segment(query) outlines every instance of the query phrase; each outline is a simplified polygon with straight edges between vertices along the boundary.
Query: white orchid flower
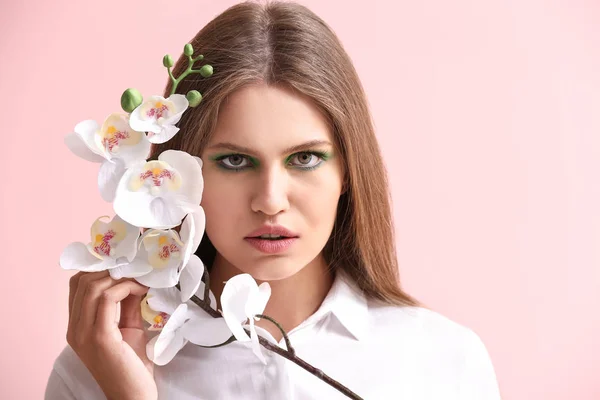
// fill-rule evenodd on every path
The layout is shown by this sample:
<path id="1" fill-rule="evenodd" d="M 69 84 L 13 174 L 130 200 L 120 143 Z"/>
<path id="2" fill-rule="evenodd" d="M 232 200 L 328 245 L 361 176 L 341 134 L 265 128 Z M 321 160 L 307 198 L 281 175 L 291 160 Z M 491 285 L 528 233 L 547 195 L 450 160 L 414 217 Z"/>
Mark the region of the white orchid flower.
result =
<path id="1" fill-rule="evenodd" d="M 158 365 L 164 365 L 171 361 L 176 354 L 190 341 L 197 344 L 208 346 L 213 346 L 226 342 L 231 336 L 231 332 L 222 318 L 213 318 L 193 302 L 189 301 L 185 303 L 180 303 L 180 296 L 176 288 L 157 289 L 151 288 L 141 305 L 143 318 L 151 325 L 149 330 L 160 330 L 160 333 L 149 341 L 146 348 L 148 358 Z M 199 297 L 203 296 L 204 287 L 201 283 L 197 293 Z M 216 302 L 213 295 L 211 301 L 214 307 Z"/>
<path id="2" fill-rule="evenodd" d="M 204 232 L 205 224 L 205 215 L 201 206 L 198 211 L 187 215 L 182 224 L 179 235 L 175 230 L 158 230 L 152 229 L 147 231 L 142 235 L 137 255 L 133 263 L 141 264 L 150 269 L 148 273 L 136 278 L 137 282 L 152 288 L 168 288 L 180 283 L 181 293 L 181 301 L 185 302 L 196 292 L 200 284 L 204 271 L 204 266 L 201 260 L 194 253 L 198 247 Z"/>
<path id="3" fill-rule="evenodd" d="M 203 188 L 202 163 L 199 157 L 194 157 L 183 151 L 173 150 L 167 150 L 159 155 L 158 159 L 134 165 L 125 172 L 118 185 L 113 206 L 116 213 L 124 220 L 136 226 L 158 229 L 167 229 L 179 225 L 186 214 L 197 211 L 202 197 Z"/>
<path id="4" fill-rule="evenodd" d="M 261 350 L 254 322 L 260 319 L 254 316 L 263 313 L 271 294 L 271 289 L 269 283 L 263 282 L 259 287 L 251 275 L 247 274 L 240 274 L 233 277 L 227 281 L 221 295 L 221 300 L 222 314 L 229 328 L 238 341 L 243 342 L 251 341 L 251 345 L 254 353 L 262 362 L 266 364 L 266 360 Z M 246 321 L 249 321 L 249 328 L 251 335 L 250 338 L 244 329 Z"/>
<path id="5" fill-rule="evenodd" d="M 172 138 L 180 129 L 174 125 L 180 121 L 182 115 L 188 107 L 189 103 L 185 96 L 180 94 L 174 94 L 166 99 L 161 96 L 152 96 L 132 111 L 129 122 L 132 129 L 142 132 L 148 132 L 148 138 L 150 142 L 158 144 L 166 142 Z"/>
<path id="6" fill-rule="evenodd" d="M 190 318 L 182 328 L 182 332 L 185 338 L 196 345 L 205 346 L 213 346 L 224 343 L 232 336 L 232 332 L 223 317 L 216 318 L 208 314 L 194 303 L 194 307 L 189 308 Z M 216 299 L 213 293 L 209 290 L 210 307 L 214 310 L 217 308 Z M 202 282 L 195 295 L 202 300 L 204 297 L 204 282 Z"/>
<path id="7" fill-rule="evenodd" d="M 130 262 L 136 255 L 140 233 L 139 228 L 124 221 L 119 216 L 114 216 L 110 222 L 105 222 L 101 220 L 110 217 L 105 216 L 98 218 L 91 226 L 91 242 L 87 244 L 76 242 L 69 244 L 61 254 L 59 263 L 63 269 L 90 272 L 109 270 L 110 276 L 117 280 L 123 277 L 135 277 L 143 275 L 151 271 L 152 267 L 142 265 L 138 263 L 134 264 Z"/>
<path id="8" fill-rule="evenodd" d="M 101 163 L 98 178 L 98 185 L 102 198 L 109 203 L 113 201 L 118 183 L 127 168 L 133 164 L 145 161 L 149 153 L 151 144 L 144 133 L 133 130 L 129 125 L 129 119 L 126 114 L 114 113 L 108 116 L 101 127 L 94 120 L 85 120 L 75 126 L 74 132 L 65 137 L 65 143 L 74 154 L 86 160 L 94 162 Z"/>

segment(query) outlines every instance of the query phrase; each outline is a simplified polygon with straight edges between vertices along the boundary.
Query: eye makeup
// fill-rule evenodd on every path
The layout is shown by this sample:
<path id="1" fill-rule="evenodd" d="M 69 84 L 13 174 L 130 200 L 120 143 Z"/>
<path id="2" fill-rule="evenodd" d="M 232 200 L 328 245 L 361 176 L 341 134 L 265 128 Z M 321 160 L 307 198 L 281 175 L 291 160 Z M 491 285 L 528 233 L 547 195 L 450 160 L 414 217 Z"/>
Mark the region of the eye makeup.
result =
<path id="1" fill-rule="evenodd" d="M 296 169 L 304 171 L 308 171 L 316 169 L 326 161 L 331 158 L 331 153 L 327 151 L 307 150 L 292 154 L 285 159 L 285 165 L 289 165 Z M 215 162 L 218 167 L 228 171 L 239 172 L 246 169 L 260 166 L 260 162 L 257 158 L 238 153 L 229 153 L 227 154 L 218 154 L 210 157 L 211 160 Z M 309 166 L 302 166 L 302 164 L 290 164 L 290 161 L 299 155 L 309 155 L 313 157 L 316 157 L 321 160 L 317 164 Z M 241 157 L 243 165 L 239 166 L 231 165 L 231 163 L 226 163 L 231 157 Z M 243 164 L 246 159 L 248 162 Z"/>

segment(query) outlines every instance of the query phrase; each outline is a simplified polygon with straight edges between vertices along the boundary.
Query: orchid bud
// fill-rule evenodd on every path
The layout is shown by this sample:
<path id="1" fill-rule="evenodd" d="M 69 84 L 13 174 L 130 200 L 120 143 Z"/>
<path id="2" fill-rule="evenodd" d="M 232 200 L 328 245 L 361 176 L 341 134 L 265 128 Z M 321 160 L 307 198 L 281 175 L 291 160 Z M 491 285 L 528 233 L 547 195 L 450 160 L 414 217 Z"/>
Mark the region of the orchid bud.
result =
<path id="1" fill-rule="evenodd" d="M 121 97 L 121 107 L 125 112 L 130 113 L 134 110 L 140 105 L 142 105 L 143 97 L 139 91 L 133 88 L 129 88 L 124 91 Z"/>
<path id="2" fill-rule="evenodd" d="M 173 66 L 174 64 L 172 57 L 168 54 L 163 57 L 163 63 L 164 67 L 169 68 Z"/>
<path id="3" fill-rule="evenodd" d="M 200 103 L 202 99 L 202 95 L 196 90 L 191 90 L 193 91 L 189 91 L 186 95 L 186 99 L 188 100 L 190 108 L 191 107 L 196 107 Z"/>
<path id="4" fill-rule="evenodd" d="M 193 54 L 194 50 L 191 44 L 190 45 L 189 43 L 184 46 L 184 54 L 187 56 L 191 56 Z"/>
<path id="5" fill-rule="evenodd" d="M 200 74 L 205 78 L 210 77 L 213 73 L 213 68 L 212 66 L 207 64 L 207 65 L 202 66 L 200 70 Z"/>

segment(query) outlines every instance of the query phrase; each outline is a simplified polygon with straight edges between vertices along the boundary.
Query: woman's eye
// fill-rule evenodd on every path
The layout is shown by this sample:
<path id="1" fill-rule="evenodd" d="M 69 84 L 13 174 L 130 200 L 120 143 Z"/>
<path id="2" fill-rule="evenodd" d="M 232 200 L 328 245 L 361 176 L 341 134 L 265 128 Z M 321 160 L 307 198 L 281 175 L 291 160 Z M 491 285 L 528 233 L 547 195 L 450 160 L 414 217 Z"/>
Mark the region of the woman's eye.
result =
<path id="1" fill-rule="evenodd" d="M 320 163 L 320 158 L 316 155 L 312 153 L 298 153 L 293 156 L 291 160 L 297 159 L 299 161 L 296 163 L 292 163 L 293 165 L 298 166 L 304 168 L 309 168 L 314 167 Z"/>
<path id="2" fill-rule="evenodd" d="M 244 156 L 238 155 L 231 155 L 220 159 L 222 160 L 220 161 L 224 163 L 226 167 L 235 168 L 239 168 L 247 166 L 247 164 L 243 164 L 242 165 L 243 161 L 248 161 Z M 225 161 L 229 160 L 229 162 Z"/>

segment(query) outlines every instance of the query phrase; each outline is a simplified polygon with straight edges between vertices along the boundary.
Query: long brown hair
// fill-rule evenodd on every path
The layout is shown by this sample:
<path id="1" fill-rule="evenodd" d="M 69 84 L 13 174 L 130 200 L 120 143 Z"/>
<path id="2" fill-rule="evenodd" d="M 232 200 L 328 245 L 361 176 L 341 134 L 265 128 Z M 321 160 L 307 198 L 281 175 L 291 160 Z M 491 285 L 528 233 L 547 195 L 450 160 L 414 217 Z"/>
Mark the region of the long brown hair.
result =
<path id="1" fill-rule="evenodd" d="M 209 79 L 191 74 L 178 85 L 177 92 L 184 94 L 194 89 L 202 93 L 203 99 L 199 106 L 186 112 L 179 123 L 181 131 L 167 143 L 153 146 L 152 159 L 166 149 L 179 149 L 194 155 L 200 155 L 216 126 L 220 104 L 236 90 L 248 84 L 284 85 L 311 98 L 327 118 L 333 133 L 335 144 L 344 162 L 346 191 L 340 197 L 333 231 L 323 251 L 326 262 L 333 270 L 342 269 L 350 275 L 367 297 L 396 305 L 418 305 L 417 301 L 403 291 L 400 286 L 387 177 L 362 85 L 351 61 L 335 34 L 325 22 L 304 6 L 291 2 L 244 2 L 231 7 L 210 21 L 190 42 L 196 51 L 193 57 L 204 54 L 204 62 L 213 66 L 215 72 Z M 209 268 L 212 264 L 216 250 L 205 233 L 197 254 Z M 188 67 L 188 58 L 182 55 L 174 66 L 173 73 L 177 77 Z M 165 97 L 170 94 L 172 86 L 170 80 L 165 90 Z"/>

